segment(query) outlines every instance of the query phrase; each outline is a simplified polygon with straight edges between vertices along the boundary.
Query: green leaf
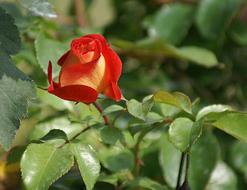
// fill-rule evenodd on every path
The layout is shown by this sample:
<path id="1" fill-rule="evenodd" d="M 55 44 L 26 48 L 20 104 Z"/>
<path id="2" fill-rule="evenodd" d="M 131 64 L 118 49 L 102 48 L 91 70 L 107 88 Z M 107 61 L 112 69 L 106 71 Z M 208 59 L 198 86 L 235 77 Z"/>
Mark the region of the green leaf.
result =
<path id="1" fill-rule="evenodd" d="M 64 132 L 66 132 L 65 133 L 69 139 L 71 138 L 83 129 L 85 126 L 84 127 L 77 123 L 70 123 L 70 121 L 66 118 L 57 118 L 50 121 L 44 122 L 36 125 L 32 131 L 29 137 L 30 140 L 37 140 L 43 137 L 53 130 L 60 130 Z"/>
<path id="2" fill-rule="evenodd" d="M 16 25 L 18 29 L 22 29 L 26 27 L 28 23 L 26 18 L 18 5 L 19 5 L 18 3 L 14 3 L 9 1 L 10 2 L 5 1 L 1 1 L 0 4 L 1 7 L 10 15 L 11 15 L 14 20 Z"/>
<path id="3" fill-rule="evenodd" d="M 151 110 L 154 104 L 153 97 L 153 95 L 149 95 L 149 96 L 144 97 L 142 101 L 142 107 L 144 115 L 147 116 L 148 114 Z"/>
<path id="4" fill-rule="evenodd" d="M 222 114 L 220 113 L 223 113 L 227 111 L 231 111 L 232 109 L 231 107 L 227 105 L 216 104 L 214 105 L 207 106 L 201 109 L 197 114 L 196 119 L 197 121 L 202 119 L 205 118 L 209 120 L 216 119 Z"/>
<path id="5" fill-rule="evenodd" d="M 55 139 L 57 140 L 58 139 L 68 140 L 67 136 L 65 132 L 59 129 L 52 129 L 52 130 L 48 132 L 45 136 L 40 139 L 42 141 L 47 141 Z"/>
<path id="6" fill-rule="evenodd" d="M 15 54 L 20 50 L 21 42 L 19 35 L 19 32 L 15 24 L 14 25 L 14 20 L 10 15 L 5 12 L 5 10 L 0 7 L 0 47 L 0 51 L 3 51 L 7 53 L 8 54 Z"/>
<path id="7" fill-rule="evenodd" d="M 99 153 L 99 157 L 103 166 L 112 171 L 115 172 L 128 169 L 131 170 L 133 169 L 134 165 L 134 157 L 132 153 L 132 152 L 127 149 L 122 148 L 115 146 L 114 147 L 108 148 L 101 148 Z"/>
<path id="8" fill-rule="evenodd" d="M 174 92 L 172 93 L 175 98 L 177 99 L 182 109 L 189 113 L 192 113 L 192 104 L 189 97 L 186 95 L 180 92 Z"/>
<path id="9" fill-rule="evenodd" d="M 240 45 L 245 46 L 247 45 L 247 26 L 245 22 L 241 21 L 235 21 L 232 25 L 230 29 L 230 33 L 229 31 L 231 37 L 234 41 Z"/>
<path id="10" fill-rule="evenodd" d="M 27 116 L 27 111 L 28 101 L 34 99 L 35 95 L 35 89 L 33 84 L 28 77 L 27 77 L 19 70 L 16 67 L 11 61 L 9 57 L 0 52 L 0 101 L 1 105 L 0 110 L 0 144 L 6 149 L 10 148 L 12 142 L 15 136 L 16 131 L 19 127 L 20 123 L 20 119 L 21 119 Z"/>
<path id="11" fill-rule="evenodd" d="M 200 103 L 201 102 L 200 98 L 196 98 L 192 103 L 192 112 L 194 116 L 195 114 L 195 117 L 201 108 Z"/>
<path id="12" fill-rule="evenodd" d="M 235 137 L 236 138 L 245 142 L 247 142 L 247 129 L 246 125 L 247 121 L 247 113 L 242 113 L 235 112 L 231 113 L 226 113 L 224 114 L 218 119 L 212 125 L 223 131 Z"/>
<path id="13" fill-rule="evenodd" d="M 181 157 L 181 152 L 168 140 L 168 136 L 169 135 L 165 134 L 161 136 L 160 141 L 159 164 L 160 163 L 162 171 L 163 171 L 163 176 L 165 180 L 171 187 L 175 188 L 176 186 L 179 168 L 180 161 Z"/>
<path id="14" fill-rule="evenodd" d="M 166 91 L 158 91 L 158 92 L 154 94 L 154 100 L 157 102 L 165 103 L 166 104 L 175 106 L 179 108 L 181 107 L 180 104 L 180 103 L 177 98 L 170 93 Z"/>
<path id="15" fill-rule="evenodd" d="M 45 144 L 30 144 L 27 148 L 22 157 L 21 162 L 21 168 L 23 181 L 27 190 L 47 190 L 51 184 L 63 175 L 68 172 L 68 171 L 73 165 L 74 161 L 73 156 L 70 151 L 68 146 L 61 148 L 57 148 L 48 144 L 44 143 Z"/>
<path id="16" fill-rule="evenodd" d="M 57 17 L 56 13 L 54 12 L 50 3 L 46 0 L 20 0 L 21 4 L 26 8 L 29 10 L 35 15 L 44 17 L 53 18 Z"/>
<path id="17" fill-rule="evenodd" d="M 209 68 L 217 65 L 218 63 L 217 59 L 214 53 L 211 51 L 207 49 L 199 47 L 193 46 L 186 46 L 179 48 L 177 51 L 177 53 L 180 57 L 186 59 L 184 60 L 189 60 L 199 64 L 201 65 Z"/>
<path id="18" fill-rule="evenodd" d="M 119 141 L 122 142 L 124 141 L 124 137 L 122 131 L 115 127 L 112 127 L 106 126 L 104 127 L 100 130 L 100 132 L 101 138 L 104 143 L 114 145 Z"/>
<path id="19" fill-rule="evenodd" d="M 150 179 L 146 177 L 141 177 L 137 178 L 135 180 L 131 181 L 126 185 L 128 185 L 130 189 L 137 189 L 137 187 L 140 187 L 151 190 L 168 190 L 168 188 L 164 186 L 163 186 L 157 182 Z"/>
<path id="20" fill-rule="evenodd" d="M 192 190 L 193 189 L 204 189 L 208 182 L 210 178 L 212 172 L 217 162 L 219 154 L 220 149 L 216 138 L 210 132 L 204 131 L 203 135 L 199 138 L 197 142 L 192 146 L 190 156 L 190 161 L 188 175 L 189 184 Z"/>
<path id="21" fill-rule="evenodd" d="M 86 125 L 90 126 L 96 124 L 103 124 L 104 122 L 102 115 L 98 110 L 93 104 L 88 105 L 83 103 L 78 104 L 73 106 L 73 111 L 70 115 L 70 119 L 75 122 L 80 123 L 86 124 Z"/>
<path id="22" fill-rule="evenodd" d="M 192 127 L 191 130 L 190 137 L 190 141 L 189 146 L 191 147 L 199 138 L 202 134 L 203 124 L 203 122 L 201 121 L 197 121 L 195 122 L 194 122 Z"/>
<path id="23" fill-rule="evenodd" d="M 245 0 L 220 0 L 222 1 L 214 0 L 201 0 L 199 4 L 199 5 L 196 17 L 196 23 L 199 30 L 202 35 L 206 38 L 211 39 L 215 39 L 222 35 L 227 26 L 227 25 L 232 17 L 238 10 L 241 6 L 244 1 Z"/>
<path id="24" fill-rule="evenodd" d="M 160 115 L 157 113 L 153 112 L 149 112 L 146 117 L 145 124 L 151 125 L 151 124 L 163 122 L 164 120 L 164 118 Z"/>
<path id="25" fill-rule="evenodd" d="M 236 175 L 234 172 L 228 165 L 221 161 L 219 161 L 216 166 L 212 173 L 209 181 L 208 184 L 205 189 L 210 190 L 239 190 L 238 185 L 238 180 Z"/>
<path id="26" fill-rule="evenodd" d="M 121 107 L 123 106 L 117 105 L 112 105 L 103 110 L 103 114 L 106 115 L 107 115 L 114 112 L 122 111 L 126 108 Z"/>
<path id="27" fill-rule="evenodd" d="M 116 173 L 111 175 L 106 175 L 105 173 L 101 173 L 98 178 L 98 179 L 99 182 L 103 182 L 111 184 L 116 186 L 118 181 L 118 175 Z"/>
<path id="28" fill-rule="evenodd" d="M 100 172 L 100 164 L 96 156 L 95 152 L 92 148 L 91 146 L 82 144 L 79 142 L 73 142 L 71 143 L 70 144 L 70 148 L 75 157 L 79 167 L 80 172 L 84 182 L 86 185 L 87 190 L 92 190 L 96 182 Z"/>
<path id="29" fill-rule="evenodd" d="M 126 104 L 128 112 L 135 117 L 141 119 L 141 120 L 145 120 L 146 114 L 148 114 L 144 112 L 143 104 L 134 99 L 132 99 L 128 101 L 127 100 Z"/>
<path id="30" fill-rule="evenodd" d="M 188 5 L 184 4 L 175 3 L 173 4 L 167 5 L 163 5 L 161 9 L 157 12 L 151 25 L 149 29 L 151 34 L 152 36 L 152 34 L 156 37 L 158 37 L 169 43 L 174 44 L 179 44 L 184 38 L 187 34 L 190 27 L 192 23 L 194 15 L 194 10 L 193 6 Z"/>
<path id="31" fill-rule="evenodd" d="M 163 116 L 168 117 L 173 117 L 181 111 L 179 108 L 168 104 L 159 104 L 161 111 Z"/>
<path id="32" fill-rule="evenodd" d="M 180 118 L 176 118 L 171 124 L 169 128 L 168 135 L 169 133 L 169 140 L 182 152 L 186 151 L 189 147 L 190 143 L 190 137 L 193 124 L 193 123 L 194 122 L 187 118 L 183 118 L 181 116 Z"/>
<path id="33" fill-rule="evenodd" d="M 245 176 L 245 179 L 247 176 L 247 164 L 246 166 L 247 160 L 247 144 L 239 141 L 237 141 L 231 146 L 230 153 L 230 160 L 234 168 L 240 172 Z"/>
<path id="34" fill-rule="evenodd" d="M 181 93 L 178 92 L 170 93 L 166 91 L 159 91 L 154 94 L 154 101 L 170 105 L 174 106 L 180 109 L 185 111 L 186 112 L 191 114 L 192 112 L 192 108 L 190 99 L 185 95 Z"/>
<path id="35" fill-rule="evenodd" d="M 121 133 L 123 133 L 125 146 L 130 147 L 128 148 L 133 148 L 134 147 L 136 142 L 135 141 L 134 137 L 132 135 L 130 130 L 125 130 Z"/>
<path id="36" fill-rule="evenodd" d="M 47 73 L 47 70 L 49 61 L 53 62 L 52 63 L 53 69 L 53 77 L 57 77 L 59 73 L 60 69 L 60 67 L 57 63 L 57 62 L 62 55 L 68 51 L 69 47 L 69 45 L 68 44 L 59 42 L 48 38 L 41 32 L 37 37 L 35 41 L 35 48 L 37 56 L 37 59 L 39 64 L 45 73 Z"/>

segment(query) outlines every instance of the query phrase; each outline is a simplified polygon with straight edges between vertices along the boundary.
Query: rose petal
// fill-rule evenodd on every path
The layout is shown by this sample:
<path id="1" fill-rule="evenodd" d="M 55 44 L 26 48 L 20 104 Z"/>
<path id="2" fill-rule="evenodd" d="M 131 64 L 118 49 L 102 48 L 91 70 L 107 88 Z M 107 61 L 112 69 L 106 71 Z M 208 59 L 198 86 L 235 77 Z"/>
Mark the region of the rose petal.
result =
<path id="1" fill-rule="evenodd" d="M 62 55 L 60 59 L 58 61 L 58 65 L 62 66 L 64 62 L 68 56 L 70 52 L 71 51 L 67 51 L 64 55 Z"/>
<path id="2" fill-rule="evenodd" d="M 62 67 L 59 76 L 59 83 L 55 83 L 52 78 L 52 65 L 49 61 L 48 70 L 48 78 L 50 86 L 47 91 L 63 99 L 72 101 L 88 103 L 91 103 L 97 100 L 98 93 L 102 92 L 108 97 L 117 101 L 121 100 L 122 95 L 120 89 L 117 84 L 122 71 L 122 63 L 120 59 L 116 53 L 110 48 L 105 39 L 102 35 L 98 34 L 91 34 L 78 38 L 72 41 L 71 46 L 71 50 L 68 51 L 59 59 L 58 64 Z"/>
<path id="3" fill-rule="evenodd" d="M 51 61 L 49 61 L 48 66 L 47 72 L 48 74 L 48 80 L 49 84 L 52 84 L 52 65 Z"/>
<path id="4" fill-rule="evenodd" d="M 84 36 L 73 40 L 71 44 L 71 50 L 72 54 L 78 58 L 82 64 L 88 63 L 94 61 L 95 61 L 99 58 L 100 54 L 101 45 L 95 39 Z"/>
<path id="5" fill-rule="evenodd" d="M 74 54 L 83 54 L 89 51 L 91 51 L 95 49 L 96 45 L 96 42 L 95 44 L 94 39 L 84 36 L 77 38 L 73 40 L 72 39 L 71 46 L 71 52 L 72 50 Z"/>
<path id="6" fill-rule="evenodd" d="M 108 47 L 103 53 L 106 61 L 107 71 L 106 75 L 108 75 L 109 80 L 113 82 L 117 82 L 119 80 L 122 70 L 122 63 L 119 57 L 112 49 Z"/>
<path id="7" fill-rule="evenodd" d="M 107 46 L 108 45 L 106 39 L 104 38 L 105 37 L 100 34 L 87 34 L 89 35 L 85 35 L 84 37 L 88 37 L 92 39 L 96 39 L 100 41 L 103 46 Z"/>
<path id="8" fill-rule="evenodd" d="M 59 78 L 59 82 L 63 88 L 63 86 L 72 85 L 83 85 L 88 86 L 100 92 L 103 87 L 102 85 L 107 86 L 105 85 L 104 85 L 105 65 L 105 61 L 103 56 L 99 56 L 101 57 L 96 61 L 91 63 L 81 64 L 76 64 L 70 65 L 65 67 L 63 66 L 60 72 Z"/>
<path id="9" fill-rule="evenodd" d="M 59 86 L 59 84 L 53 81 L 52 74 L 52 64 L 50 60 L 48 66 L 48 72 L 47 70 L 48 74 L 48 81 L 50 85 L 48 88 L 48 92 L 51 91 L 52 91 Z"/>
<path id="10" fill-rule="evenodd" d="M 48 92 L 57 96 L 65 100 L 87 103 L 87 104 L 95 102 L 98 96 L 98 92 L 93 89 L 87 86 L 81 85 L 72 85 L 70 86 L 60 87 L 53 89 L 48 88 Z"/>
<path id="11" fill-rule="evenodd" d="M 117 84 L 113 82 L 111 82 L 109 86 L 105 89 L 104 94 L 110 98 L 117 101 L 120 101 L 122 97 L 121 91 Z"/>

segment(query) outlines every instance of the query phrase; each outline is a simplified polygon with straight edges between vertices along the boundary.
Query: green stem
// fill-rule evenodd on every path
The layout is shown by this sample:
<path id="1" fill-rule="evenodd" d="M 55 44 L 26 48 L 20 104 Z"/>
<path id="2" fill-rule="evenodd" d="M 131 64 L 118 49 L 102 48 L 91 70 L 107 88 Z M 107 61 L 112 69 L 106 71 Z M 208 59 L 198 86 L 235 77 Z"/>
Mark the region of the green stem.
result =
<path id="1" fill-rule="evenodd" d="M 188 190 L 190 189 L 188 185 L 188 177 L 189 161 L 189 156 L 188 152 L 183 152 L 181 156 L 181 160 L 180 163 L 178 176 L 176 190 Z M 185 171 L 185 179 L 182 185 L 180 186 L 181 181 L 183 172 L 184 162 L 186 162 Z"/>
<path id="2" fill-rule="evenodd" d="M 104 120 L 105 125 L 111 126 L 109 120 L 109 118 L 105 115 L 103 115 L 103 111 L 100 105 L 95 102 L 93 104 L 96 108 L 101 114 Z"/>
<path id="3" fill-rule="evenodd" d="M 148 127 L 142 131 L 141 132 L 139 136 L 138 137 L 137 142 L 134 148 L 134 153 L 135 163 L 134 174 L 137 178 L 138 175 L 139 177 L 140 169 L 142 162 L 139 156 L 139 154 L 140 144 L 143 139 L 145 136 L 147 134 L 155 128 L 161 126 L 166 125 L 171 123 L 173 121 L 170 119 L 166 120 L 162 121 L 164 122 L 154 124 L 149 127 Z"/>
<path id="4" fill-rule="evenodd" d="M 186 153 L 183 152 L 181 156 L 179 168 L 179 171 L 177 181 L 176 190 L 179 190 L 180 188 L 180 184 L 182 176 L 184 163 L 186 157 Z"/>
<path id="5" fill-rule="evenodd" d="M 84 128 L 72 137 L 71 139 L 67 140 L 57 148 L 62 148 L 63 146 L 67 144 L 71 141 L 74 140 L 79 136 L 86 131 L 90 129 L 90 126 L 88 126 Z"/>
<path id="6" fill-rule="evenodd" d="M 187 152 L 186 157 L 186 161 L 185 176 L 185 181 L 183 185 L 183 189 L 185 190 L 189 190 L 190 189 L 188 183 L 188 177 L 189 163 L 189 155 Z"/>
<path id="7" fill-rule="evenodd" d="M 140 167 L 142 163 L 141 158 L 140 160 L 139 154 L 140 144 L 143 139 L 147 133 L 154 129 L 157 125 L 154 125 L 152 126 L 148 128 L 147 128 L 141 132 L 141 133 L 138 137 L 137 142 L 134 148 L 134 154 L 135 162 L 134 175 L 137 176 L 138 176 L 140 171 Z"/>

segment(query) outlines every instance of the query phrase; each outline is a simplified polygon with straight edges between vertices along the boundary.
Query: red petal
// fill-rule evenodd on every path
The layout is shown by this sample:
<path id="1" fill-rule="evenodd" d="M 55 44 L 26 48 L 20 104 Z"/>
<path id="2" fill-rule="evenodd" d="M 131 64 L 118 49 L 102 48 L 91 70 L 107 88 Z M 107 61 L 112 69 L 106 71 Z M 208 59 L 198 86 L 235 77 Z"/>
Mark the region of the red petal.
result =
<path id="1" fill-rule="evenodd" d="M 52 84 L 52 65 L 51 61 L 49 61 L 48 66 L 47 72 L 48 74 L 48 80 L 49 84 Z"/>
<path id="2" fill-rule="evenodd" d="M 122 70 L 122 63 L 119 57 L 112 49 L 108 47 L 106 51 L 102 52 L 104 53 L 104 56 L 106 61 L 107 71 L 106 75 L 107 74 L 111 82 L 117 82 L 119 80 Z"/>
<path id="3" fill-rule="evenodd" d="M 59 78 L 59 82 L 62 87 L 64 86 L 77 85 L 84 85 L 92 88 L 98 91 L 98 92 L 103 90 L 103 88 L 101 84 L 103 85 L 105 69 L 105 61 L 103 55 L 100 59 L 94 62 L 83 64 L 76 64 L 70 65 L 65 67 L 65 64 L 62 68 L 60 72 Z"/>
<path id="4" fill-rule="evenodd" d="M 102 44 L 103 45 L 107 45 L 106 39 L 104 38 L 105 37 L 100 34 L 89 34 L 84 36 L 85 37 L 89 37 L 90 38 L 99 40 Z"/>
<path id="5" fill-rule="evenodd" d="M 98 96 L 98 93 L 93 89 L 87 86 L 79 85 L 70 85 L 72 86 L 58 87 L 54 89 L 48 89 L 48 92 L 57 96 L 65 100 L 87 103 L 87 104 L 95 102 Z"/>
<path id="6" fill-rule="evenodd" d="M 58 61 L 58 65 L 62 66 L 64 62 L 68 56 L 70 52 L 71 51 L 67 51 L 64 55 L 62 55 L 60 59 Z"/>
<path id="7" fill-rule="evenodd" d="M 59 84 L 55 83 L 52 79 L 52 64 L 49 60 L 48 71 L 48 80 L 50 85 L 48 88 L 48 92 L 57 96 L 63 99 L 73 101 L 86 103 L 90 103 L 95 102 L 98 96 L 98 93 L 93 89 L 87 86 L 81 85 L 72 85 L 63 87 L 59 87 Z"/>
<path id="8" fill-rule="evenodd" d="M 108 47 L 106 51 L 104 51 L 104 55 L 106 62 L 106 80 L 108 81 L 107 83 L 109 84 L 104 91 L 104 94 L 110 98 L 115 100 L 117 101 L 121 100 L 122 95 L 121 92 L 121 91 L 118 86 L 117 83 L 120 77 L 122 70 L 122 63 L 120 59 L 116 53 L 111 49 Z"/>
<path id="9" fill-rule="evenodd" d="M 55 87 L 56 89 L 59 85 L 53 81 L 52 76 L 52 65 L 51 61 L 49 61 L 48 68 L 48 81 L 50 85 L 48 88 L 48 92 L 54 90 Z"/>
<path id="10" fill-rule="evenodd" d="M 104 92 L 105 95 L 114 100 L 119 101 L 120 101 L 122 96 L 121 91 L 117 84 L 112 82 L 110 84 Z"/>
<path id="11" fill-rule="evenodd" d="M 75 62 L 75 57 L 81 63 L 87 63 L 95 61 L 100 57 L 100 55 L 102 47 L 101 42 L 100 44 L 99 40 L 91 38 L 86 36 L 82 36 L 82 37 L 74 39 L 71 43 L 71 56 L 66 59 L 66 62 Z"/>

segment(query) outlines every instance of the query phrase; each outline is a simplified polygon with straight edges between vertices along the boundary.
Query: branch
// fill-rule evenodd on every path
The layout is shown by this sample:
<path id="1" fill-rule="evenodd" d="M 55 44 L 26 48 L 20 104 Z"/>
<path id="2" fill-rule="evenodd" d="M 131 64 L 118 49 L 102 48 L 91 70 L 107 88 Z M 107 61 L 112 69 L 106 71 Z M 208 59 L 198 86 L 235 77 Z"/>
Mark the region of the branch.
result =
<path id="1" fill-rule="evenodd" d="M 179 190 L 180 188 L 180 184 L 182 176 L 184 163 L 186 157 L 186 153 L 183 152 L 181 156 L 181 158 L 179 167 L 179 171 L 177 181 L 176 190 Z"/>
<path id="2" fill-rule="evenodd" d="M 57 148 L 62 148 L 63 146 L 67 144 L 71 141 L 74 140 L 79 136 L 86 131 L 90 129 L 90 126 L 88 126 L 84 128 L 79 132 L 73 136 L 70 140 L 67 140 L 62 144 Z"/>
<path id="3" fill-rule="evenodd" d="M 137 176 L 139 175 L 141 165 L 143 165 L 143 163 L 141 159 L 140 158 L 139 154 L 140 144 L 143 139 L 146 135 L 147 134 L 156 127 L 158 126 L 156 125 L 154 125 L 152 126 L 148 128 L 147 128 L 141 132 L 141 133 L 138 137 L 137 142 L 134 148 L 134 156 L 135 162 L 134 175 Z"/>
<path id="4" fill-rule="evenodd" d="M 139 175 L 140 170 L 140 166 L 144 164 L 143 163 L 139 156 L 139 154 L 140 144 L 143 139 L 145 136 L 147 134 L 155 128 L 161 126 L 165 124 L 165 125 L 169 125 L 172 121 L 172 119 L 168 118 L 163 121 L 164 122 L 158 123 L 153 125 L 148 128 L 147 128 L 141 132 L 141 133 L 138 137 L 137 142 L 134 148 L 134 156 L 135 162 L 134 175 L 137 176 Z"/>
<path id="5" fill-rule="evenodd" d="M 96 108 L 101 114 L 104 120 L 105 125 L 111 126 L 109 120 L 109 118 L 105 115 L 103 115 L 103 111 L 100 105 L 95 102 L 93 104 Z"/>
<path id="6" fill-rule="evenodd" d="M 190 189 L 188 185 L 188 177 L 189 161 L 189 156 L 188 152 L 183 152 L 181 156 L 180 166 L 179 167 L 179 171 L 178 175 L 177 182 L 176 190 L 188 190 Z M 184 162 L 186 162 L 185 171 L 185 179 L 182 185 L 180 187 L 180 184 L 183 172 Z"/>

